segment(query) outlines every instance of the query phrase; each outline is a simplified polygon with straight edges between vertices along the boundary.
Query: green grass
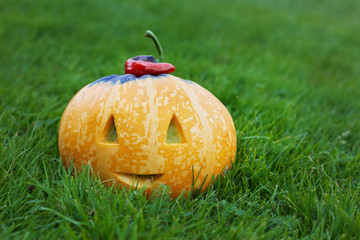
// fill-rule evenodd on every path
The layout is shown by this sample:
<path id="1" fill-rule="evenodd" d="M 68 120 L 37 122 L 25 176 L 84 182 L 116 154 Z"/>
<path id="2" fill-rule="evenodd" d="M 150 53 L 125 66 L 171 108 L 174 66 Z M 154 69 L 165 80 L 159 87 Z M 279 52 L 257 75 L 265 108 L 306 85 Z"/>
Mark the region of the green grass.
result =
<path id="1" fill-rule="evenodd" d="M 163 0 L 145 1 L 79 1 L 24 1 L 0 1 L 0 239 L 61 239 L 78 238 L 101 239 L 243 239 L 299 238 L 310 239 L 360 239 L 360 30 L 360 4 L 358 0 L 348 1 L 270 1 L 266 0 L 244 1 L 167 1 Z M 166 188 L 159 190 L 159 196 L 148 200 L 138 191 L 131 192 L 104 188 L 99 180 L 90 180 L 87 170 L 78 176 L 73 176 L 62 167 L 57 148 L 57 133 L 61 114 L 73 95 L 83 86 L 103 76 L 123 73 L 125 59 L 141 54 L 155 54 L 156 50 L 151 41 L 142 37 L 145 29 L 152 29 L 161 41 L 165 52 L 165 60 L 172 62 L 177 68 L 175 75 L 197 82 L 212 92 L 226 105 L 234 119 L 238 136 L 237 158 L 232 170 L 204 194 L 190 198 L 170 199 Z"/>

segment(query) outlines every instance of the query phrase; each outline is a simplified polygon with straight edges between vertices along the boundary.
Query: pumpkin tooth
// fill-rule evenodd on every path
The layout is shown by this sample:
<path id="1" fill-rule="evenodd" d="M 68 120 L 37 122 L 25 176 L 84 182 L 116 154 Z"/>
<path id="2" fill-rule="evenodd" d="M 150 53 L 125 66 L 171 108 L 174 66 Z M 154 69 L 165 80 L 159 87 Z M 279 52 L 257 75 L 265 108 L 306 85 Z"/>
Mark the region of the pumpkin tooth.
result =
<path id="1" fill-rule="evenodd" d="M 140 187 L 140 188 L 144 186 L 149 185 L 155 182 L 160 179 L 160 177 L 164 174 L 157 174 L 141 175 L 137 174 L 119 173 L 115 173 L 116 178 L 122 182 L 123 182 L 134 187 Z"/>

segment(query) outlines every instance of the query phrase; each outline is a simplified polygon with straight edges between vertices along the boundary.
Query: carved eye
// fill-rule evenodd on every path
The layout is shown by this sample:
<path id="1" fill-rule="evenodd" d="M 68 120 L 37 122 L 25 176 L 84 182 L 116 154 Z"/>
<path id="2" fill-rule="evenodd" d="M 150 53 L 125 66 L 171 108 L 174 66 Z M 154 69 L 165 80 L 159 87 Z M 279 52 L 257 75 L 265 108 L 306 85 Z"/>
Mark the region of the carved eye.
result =
<path id="1" fill-rule="evenodd" d="M 110 143 L 118 143 L 118 137 L 116 128 L 113 115 L 111 115 L 111 116 L 107 122 L 106 123 L 103 129 L 101 136 L 101 142 Z"/>
<path id="2" fill-rule="evenodd" d="M 183 132 L 180 124 L 177 118 L 174 114 L 171 120 L 167 131 L 166 138 L 165 142 L 168 144 L 181 144 L 185 143 L 185 140 Z"/>

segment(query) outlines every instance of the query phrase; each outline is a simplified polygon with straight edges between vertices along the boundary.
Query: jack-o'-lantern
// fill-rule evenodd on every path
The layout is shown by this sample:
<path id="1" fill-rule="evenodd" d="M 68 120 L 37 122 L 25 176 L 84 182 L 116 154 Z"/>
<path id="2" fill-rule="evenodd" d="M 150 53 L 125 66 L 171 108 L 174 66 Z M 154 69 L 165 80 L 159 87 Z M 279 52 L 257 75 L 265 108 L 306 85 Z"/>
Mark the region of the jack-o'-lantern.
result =
<path id="1" fill-rule="evenodd" d="M 59 149 L 63 164 L 67 167 L 73 162 L 75 167 L 79 168 L 85 164 L 91 164 L 93 171 L 108 185 L 116 184 L 120 187 L 144 187 L 148 195 L 161 184 L 170 185 L 171 197 L 176 197 L 183 191 L 187 191 L 193 187 L 205 189 L 212 182 L 212 177 L 220 174 L 225 169 L 231 167 L 231 163 L 235 159 L 236 145 L 236 133 L 232 119 L 226 108 L 216 97 L 196 83 L 173 76 L 167 73 L 175 70 L 172 65 L 154 62 L 150 56 L 141 56 L 127 61 L 126 75 L 113 75 L 102 78 L 86 86 L 75 95 L 68 105 L 62 116 L 59 132 Z M 134 62 L 143 66 L 149 63 L 154 65 L 148 69 L 134 66 Z M 162 64 L 161 71 L 153 73 L 156 68 L 157 64 Z"/>

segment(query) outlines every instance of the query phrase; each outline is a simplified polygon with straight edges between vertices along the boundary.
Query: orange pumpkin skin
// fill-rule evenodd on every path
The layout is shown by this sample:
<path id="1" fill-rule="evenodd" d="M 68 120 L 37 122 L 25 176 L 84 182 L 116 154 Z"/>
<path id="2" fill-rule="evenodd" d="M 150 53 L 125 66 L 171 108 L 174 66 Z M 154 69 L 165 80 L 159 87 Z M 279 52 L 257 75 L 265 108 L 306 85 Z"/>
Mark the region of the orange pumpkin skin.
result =
<path id="1" fill-rule="evenodd" d="M 232 119 L 229 113 L 222 103 L 208 91 L 197 84 L 171 75 L 163 75 L 155 76 L 147 75 L 137 78 L 132 75 L 112 75 L 99 80 L 81 89 L 71 100 L 63 114 L 60 125 L 59 134 L 59 149 L 63 164 L 68 168 L 73 160 L 75 168 L 81 170 L 82 165 L 90 163 L 94 171 L 102 180 L 107 185 L 115 184 L 121 187 L 145 187 L 149 196 L 156 187 L 162 184 L 171 186 L 171 196 L 176 197 L 183 191 L 188 192 L 192 187 L 199 188 L 203 183 L 202 192 L 211 184 L 212 176 L 220 175 L 223 170 L 231 167 L 231 162 L 235 160 L 236 146 L 236 133 Z M 166 138 L 171 120 L 174 124 L 181 140 L 177 143 L 168 143 Z M 114 141 L 106 140 L 106 135 L 113 120 L 118 138 Z M 198 180 L 193 184 L 194 179 Z"/>

